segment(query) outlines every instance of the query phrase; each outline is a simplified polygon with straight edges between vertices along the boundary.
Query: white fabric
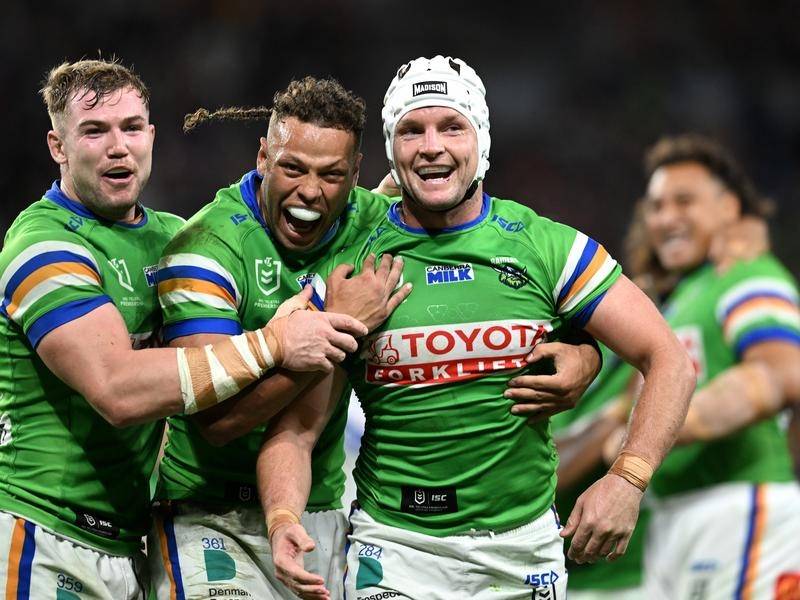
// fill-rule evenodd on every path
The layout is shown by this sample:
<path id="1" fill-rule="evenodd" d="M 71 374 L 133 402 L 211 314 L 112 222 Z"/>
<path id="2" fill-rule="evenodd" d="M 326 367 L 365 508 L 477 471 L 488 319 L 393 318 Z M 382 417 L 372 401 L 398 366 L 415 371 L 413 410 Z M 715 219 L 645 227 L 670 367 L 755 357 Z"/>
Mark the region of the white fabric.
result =
<path id="1" fill-rule="evenodd" d="M 351 531 L 347 556 L 348 567 L 345 587 L 347 600 L 376 600 L 387 598 L 418 600 L 452 600 L 456 599 L 483 600 L 557 600 L 566 598 L 567 575 L 564 564 L 563 544 L 554 512 L 550 510 L 527 525 L 503 533 L 477 532 L 467 535 L 436 537 L 379 524 L 363 510 L 355 510 L 350 518 Z"/>

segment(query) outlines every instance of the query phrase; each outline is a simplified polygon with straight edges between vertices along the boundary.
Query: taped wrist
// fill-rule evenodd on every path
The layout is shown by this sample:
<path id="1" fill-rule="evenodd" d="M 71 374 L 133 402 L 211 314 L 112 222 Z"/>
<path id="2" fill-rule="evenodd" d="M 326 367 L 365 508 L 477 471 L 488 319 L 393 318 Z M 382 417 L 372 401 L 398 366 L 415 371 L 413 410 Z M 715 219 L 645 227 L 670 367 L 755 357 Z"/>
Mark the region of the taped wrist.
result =
<path id="1" fill-rule="evenodd" d="M 618 475 L 639 489 L 643 492 L 645 491 L 654 471 L 653 467 L 650 464 L 645 458 L 637 454 L 627 450 L 622 450 L 612 465 L 608 472 Z"/>
<path id="2" fill-rule="evenodd" d="M 203 347 L 177 348 L 177 357 L 182 399 L 184 403 L 184 414 L 191 414 L 210 407 L 234 395 L 250 384 L 257 380 L 267 371 L 275 365 L 275 359 L 263 330 L 258 330 L 237 335 Z"/>
<path id="3" fill-rule="evenodd" d="M 295 512 L 287 508 L 280 507 L 269 510 L 266 519 L 268 539 L 271 543 L 272 536 L 277 527 L 286 524 L 296 524 L 300 523 L 300 518 Z"/>

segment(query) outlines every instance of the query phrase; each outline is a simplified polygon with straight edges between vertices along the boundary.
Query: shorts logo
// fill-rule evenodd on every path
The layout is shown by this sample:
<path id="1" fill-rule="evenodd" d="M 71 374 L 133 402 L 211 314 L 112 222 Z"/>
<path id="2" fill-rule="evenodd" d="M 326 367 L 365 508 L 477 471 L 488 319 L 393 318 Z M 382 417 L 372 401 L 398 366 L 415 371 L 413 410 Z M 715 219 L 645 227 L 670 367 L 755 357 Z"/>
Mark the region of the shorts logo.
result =
<path id="1" fill-rule="evenodd" d="M 425 502 L 425 494 L 424 490 L 415 490 L 414 495 L 414 502 L 417 504 L 424 504 Z"/>
<path id="2" fill-rule="evenodd" d="M 3 413 L 0 417 L 0 447 L 3 447 L 9 444 L 13 441 L 12 434 L 12 424 L 11 419 L 8 413 Z"/>
<path id="3" fill-rule="evenodd" d="M 457 511 L 457 498 L 456 489 L 452 487 L 432 488 L 420 488 L 408 486 L 401 486 L 401 511 L 406 513 L 422 515 L 427 515 L 453 513 Z"/>
<path id="4" fill-rule="evenodd" d="M 366 360 L 366 380 L 370 383 L 380 385 L 434 385 L 481 377 L 495 372 L 525 367 L 524 357 L 553 330 L 549 321 L 537 321 L 520 319 L 405 328 L 381 332 L 370 337 L 361 356 Z"/>
<path id="5" fill-rule="evenodd" d="M 432 285 L 458 283 L 472 281 L 474 280 L 474 271 L 471 263 L 465 263 L 463 264 L 454 266 L 446 265 L 432 265 L 426 267 L 426 281 L 427 285 Z"/>
<path id="6" fill-rule="evenodd" d="M 134 290 L 132 286 L 129 272 L 125 260 L 117 258 L 114 258 L 108 261 L 110 266 L 112 267 L 117 275 L 119 284 L 128 291 L 133 292 Z"/>
<path id="7" fill-rule="evenodd" d="M 157 284 L 156 277 L 157 272 L 158 268 L 158 265 L 151 265 L 143 268 L 143 270 L 148 287 L 153 287 Z"/>
<path id="8" fill-rule="evenodd" d="M 103 537 L 114 539 L 119 537 L 119 527 L 114 524 L 109 520 L 87 512 L 79 512 L 76 516 L 75 524 L 82 529 Z"/>
<path id="9" fill-rule="evenodd" d="M 280 288 L 280 278 L 282 265 L 280 261 L 274 260 L 270 257 L 255 260 L 255 268 L 256 282 L 260 290 L 265 296 L 269 296 Z"/>
<path id="10" fill-rule="evenodd" d="M 412 93 L 414 97 L 424 94 L 429 94 L 433 93 L 438 94 L 447 95 L 448 91 L 447 82 L 441 81 L 430 81 L 424 82 L 414 83 Z"/>

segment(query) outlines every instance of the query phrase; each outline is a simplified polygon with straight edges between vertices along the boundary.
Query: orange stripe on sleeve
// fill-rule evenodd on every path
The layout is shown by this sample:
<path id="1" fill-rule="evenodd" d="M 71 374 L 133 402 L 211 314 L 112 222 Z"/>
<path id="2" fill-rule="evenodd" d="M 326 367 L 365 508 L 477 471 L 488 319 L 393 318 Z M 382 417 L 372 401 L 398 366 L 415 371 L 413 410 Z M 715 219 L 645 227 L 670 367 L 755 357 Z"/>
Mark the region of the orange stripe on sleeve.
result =
<path id="1" fill-rule="evenodd" d="M 163 294 L 175 291 L 186 291 L 206 294 L 215 296 L 223 299 L 234 308 L 236 307 L 235 299 L 230 294 L 227 290 L 211 282 L 189 278 L 176 278 L 163 281 L 158 284 L 158 293 Z"/>
<path id="2" fill-rule="evenodd" d="M 598 245 L 597 251 L 589 264 L 581 275 L 576 279 L 567 295 L 562 300 L 561 305 L 566 304 L 576 294 L 580 291 L 583 287 L 597 272 L 601 267 L 608 256 L 607 252 L 602 246 Z"/>
<path id="3" fill-rule="evenodd" d="M 84 275 L 89 277 L 100 283 L 99 275 L 91 268 L 81 263 L 75 262 L 61 262 L 46 265 L 36 270 L 26 277 L 20 284 L 15 291 L 7 308 L 9 315 L 12 315 L 18 308 L 30 290 L 44 281 L 52 277 L 65 274 Z"/>

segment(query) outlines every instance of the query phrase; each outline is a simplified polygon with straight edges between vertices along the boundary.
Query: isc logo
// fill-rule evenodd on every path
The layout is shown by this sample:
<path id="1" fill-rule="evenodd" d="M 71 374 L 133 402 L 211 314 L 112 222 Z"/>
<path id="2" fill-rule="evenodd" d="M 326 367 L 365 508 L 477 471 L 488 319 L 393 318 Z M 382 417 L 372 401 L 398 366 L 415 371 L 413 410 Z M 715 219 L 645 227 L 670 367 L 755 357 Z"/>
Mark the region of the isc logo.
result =
<path id="1" fill-rule="evenodd" d="M 426 267 L 426 281 L 427 285 L 432 285 L 458 283 L 470 281 L 474 281 L 474 270 L 470 263 L 453 266 L 447 265 L 432 265 Z"/>
<path id="2" fill-rule="evenodd" d="M 558 574 L 551 570 L 548 574 L 547 572 L 534 574 L 528 574 L 525 579 L 525 584 L 535 587 L 551 585 L 556 582 L 559 578 Z"/>

